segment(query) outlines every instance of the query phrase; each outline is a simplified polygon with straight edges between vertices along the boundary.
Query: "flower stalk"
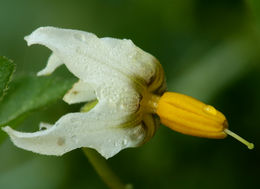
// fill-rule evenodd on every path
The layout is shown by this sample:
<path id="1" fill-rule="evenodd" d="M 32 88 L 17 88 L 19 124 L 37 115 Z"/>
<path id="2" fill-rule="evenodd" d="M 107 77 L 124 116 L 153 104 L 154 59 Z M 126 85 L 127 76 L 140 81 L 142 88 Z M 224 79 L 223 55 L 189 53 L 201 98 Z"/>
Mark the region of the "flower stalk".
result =
<path id="1" fill-rule="evenodd" d="M 127 186 L 129 185 L 124 185 L 121 181 L 119 177 L 115 174 L 109 166 L 105 158 L 100 155 L 96 150 L 89 148 L 85 148 L 87 147 L 83 148 L 82 149 L 85 155 L 94 168 L 97 173 L 107 186 L 111 189 L 127 189 Z M 87 112 L 94 108 L 95 106 L 98 102 L 97 99 L 86 104 L 81 108 L 81 112 Z"/>
<path id="2" fill-rule="evenodd" d="M 107 163 L 106 159 L 99 154 L 99 153 L 92 149 L 88 148 L 82 148 L 84 153 L 96 171 L 100 177 L 106 184 L 110 189 L 126 189 L 128 185 L 124 185 L 119 178 L 111 169 Z"/>

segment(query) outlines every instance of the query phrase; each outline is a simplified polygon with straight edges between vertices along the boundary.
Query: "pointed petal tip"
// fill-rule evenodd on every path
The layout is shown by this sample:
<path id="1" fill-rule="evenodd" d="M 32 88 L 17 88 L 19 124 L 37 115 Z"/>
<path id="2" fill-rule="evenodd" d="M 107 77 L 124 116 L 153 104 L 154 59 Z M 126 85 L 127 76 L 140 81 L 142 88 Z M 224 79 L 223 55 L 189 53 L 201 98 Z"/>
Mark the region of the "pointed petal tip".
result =
<path id="1" fill-rule="evenodd" d="M 43 71 L 38 71 L 40 72 L 37 72 L 36 76 L 40 77 L 38 76 L 43 76 L 45 75 L 41 72 Z"/>
<path id="2" fill-rule="evenodd" d="M 57 156 L 61 156 L 67 152 L 67 151 L 63 149 L 53 148 L 53 146 L 47 144 L 47 148 L 46 146 L 41 146 L 42 142 L 38 142 L 37 139 L 37 138 L 41 136 L 34 137 L 36 136 L 32 136 L 38 132 L 30 133 L 25 133 L 17 131 L 8 126 L 4 127 L 1 128 L 1 129 L 8 134 L 13 144 L 17 147 L 25 150 L 30 151 L 34 153 L 45 155 Z M 41 123 L 39 127 L 44 126 L 45 128 L 50 126 L 50 125 L 45 123 Z M 62 141 L 58 141 L 59 143 L 64 142 Z M 38 131 L 41 132 L 43 131 Z"/>
<path id="3" fill-rule="evenodd" d="M 39 77 L 40 76 L 47 76 L 51 74 L 45 71 L 46 70 L 42 70 L 36 73 L 38 74 L 35 74 Z"/>
<path id="4" fill-rule="evenodd" d="M 20 135 L 19 135 L 21 132 L 15 130 L 9 126 L 4 126 L 6 127 L 2 127 L 2 130 L 8 134 L 11 139 L 13 139 L 13 137 L 20 137 Z"/>
<path id="5" fill-rule="evenodd" d="M 1 128 L 6 134 L 8 134 L 12 141 L 13 141 L 14 136 L 15 137 L 19 137 L 19 134 L 20 132 L 13 129 L 9 126 L 6 126 Z"/>
<path id="6" fill-rule="evenodd" d="M 28 35 L 24 37 L 24 39 L 27 43 L 28 46 L 30 46 L 29 40 L 30 36 Z"/>
<path id="7" fill-rule="evenodd" d="M 24 37 L 24 39 L 27 43 L 28 46 L 30 46 L 38 42 L 36 42 L 37 40 L 35 39 L 39 37 L 39 35 L 43 34 L 47 31 L 53 29 L 55 29 L 55 27 L 49 26 L 43 26 L 45 27 L 40 27 L 36 29 L 30 34 Z"/>
<path id="8" fill-rule="evenodd" d="M 70 104 L 68 105 L 74 104 L 70 99 L 67 94 L 67 93 L 63 96 L 62 100 L 68 104 Z"/>
<path id="9" fill-rule="evenodd" d="M 32 33 L 31 34 L 24 37 L 24 39 L 27 43 L 27 46 L 31 46 L 31 45 L 35 44 L 32 36 L 34 32 Z"/>
<path id="10" fill-rule="evenodd" d="M 4 132 L 9 133 L 11 129 L 9 126 L 6 126 L 1 128 Z"/>

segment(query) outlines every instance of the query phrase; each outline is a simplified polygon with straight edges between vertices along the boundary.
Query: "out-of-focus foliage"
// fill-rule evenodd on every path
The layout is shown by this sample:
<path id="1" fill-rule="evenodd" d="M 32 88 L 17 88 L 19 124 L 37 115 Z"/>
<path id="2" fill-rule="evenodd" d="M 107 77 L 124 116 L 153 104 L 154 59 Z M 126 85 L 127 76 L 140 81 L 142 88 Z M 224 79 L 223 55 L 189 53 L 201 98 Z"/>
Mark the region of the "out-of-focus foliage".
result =
<path id="1" fill-rule="evenodd" d="M 252 41 L 246 37 L 241 38 L 243 39 L 233 39 L 222 44 L 220 44 L 215 47 L 209 52 L 201 57 L 198 63 L 189 67 L 187 67 L 179 77 L 171 81 L 168 86 L 170 90 L 180 91 L 187 94 L 191 94 L 198 97 L 202 100 L 207 101 L 214 97 L 225 89 L 226 86 L 228 86 L 238 78 L 245 74 L 247 74 L 249 70 L 256 66 L 256 61 L 258 57 L 258 46 Z"/>
<path id="2" fill-rule="evenodd" d="M 161 126 L 153 139 L 140 148 L 124 150 L 108 161 L 119 176 L 126 182 L 131 182 L 137 188 L 188 188 L 213 189 L 226 188 L 230 189 L 255 188 L 258 184 L 258 178 L 260 167 L 259 162 L 260 156 L 258 148 L 260 144 L 259 120 L 260 108 L 260 50 L 259 46 L 260 28 L 260 4 L 258 0 L 190 0 L 176 1 L 164 0 L 157 1 L 145 0 L 80 0 L 74 1 L 62 0 L 1 0 L 0 5 L 0 54 L 14 59 L 17 64 L 15 79 L 22 75 L 32 75 L 44 67 L 50 52 L 44 48 L 35 46 L 28 48 L 23 38 L 39 26 L 51 25 L 58 27 L 78 29 L 95 33 L 100 37 L 106 36 L 132 39 L 136 45 L 156 56 L 162 64 L 165 70 L 169 90 L 180 92 L 193 96 L 215 106 L 225 114 L 229 121 L 230 129 L 234 131 L 255 143 L 255 150 L 250 151 L 233 139 L 215 140 L 197 138 L 180 134 Z M 42 156 L 21 150 L 13 146 L 8 139 L 0 147 L 0 187 L 9 189 L 16 188 L 26 189 L 37 188 L 77 188 L 106 188 L 93 170 L 80 150 L 76 150 L 61 157 L 50 157 Z M 69 106 L 59 101 L 53 105 L 32 114 L 19 125 L 19 130 L 37 130 L 39 121 L 52 123 L 65 113 L 79 110 L 80 106 Z M 53 73 L 66 80 L 71 77 L 64 68 L 59 68 L 58 73 Z M 5 110 L 1 109 L 1 116 Z M 12 89 L 10 85 L 10 95 Z"/>
<path id="3" fill-rule="evenodd" d="M 10 84 L 10 88 L 4 100 L 0 102 L 0 127 L 8 125 L 12 126 L 13 128 L 19 125 L 24 118 L 30 113 L 41 108 L 50 104 L 62 98 L 65 93 L 72 87 L 72 84 L 77 80 L 68 78 L 69 79 L 60 78 L 51 76 L 47 77 L 25 76 L 24 77 L 18 78 Z M 0 138 L 0 143 L 5 135 L 1 131 Z"/>
<path id="4" fill-rule="evenodd" d="M 15 67 L 12 61 L 8 60 L 7 58 L 3 57 L 0 56 L 0 99 L 1 101 L 7 89 L 8 83 L 10 82 L 12 74 L 14 71 Z"/>

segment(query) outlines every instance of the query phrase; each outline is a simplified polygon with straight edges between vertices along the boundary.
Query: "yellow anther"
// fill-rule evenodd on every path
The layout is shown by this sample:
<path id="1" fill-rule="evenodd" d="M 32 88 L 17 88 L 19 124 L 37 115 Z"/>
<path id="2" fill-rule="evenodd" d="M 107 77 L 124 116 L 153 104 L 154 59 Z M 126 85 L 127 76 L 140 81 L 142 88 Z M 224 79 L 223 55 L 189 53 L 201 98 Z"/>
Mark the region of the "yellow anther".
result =
<path id="1" fill-rule="evenodd" d="M 162 123 L 172 129 L 181 133 L 196 136 L 210 138 L 224 138 L 228 135 L 223 130 L 228 126 L 227 121 L 224 115 L 211 106 L 205 104 L 191 97 L 182 94 L 170 92 L 165 92 L 158 102 L 157 111 Z"/>
<path id="2" fill-rule="evenodd" d="M 213 138 L 226 138 L 227 134 L 235 138 L 241 142 L 248 146 L 249 149 L 253 149 L 254 145 L 248 142 L 239 136 L 227 129 L 228 127 L 228 123 L 226 117 L 212 106 L 204 104 L 204 103 L 193 98 L 182 94 L 170 92 L 165 92 L 162 96 L 157 102 L 157 106 L 156 112 L 159 116 L 162 123 L 168 127 L 176 131 L 186 134 L 200 137 Z"/>

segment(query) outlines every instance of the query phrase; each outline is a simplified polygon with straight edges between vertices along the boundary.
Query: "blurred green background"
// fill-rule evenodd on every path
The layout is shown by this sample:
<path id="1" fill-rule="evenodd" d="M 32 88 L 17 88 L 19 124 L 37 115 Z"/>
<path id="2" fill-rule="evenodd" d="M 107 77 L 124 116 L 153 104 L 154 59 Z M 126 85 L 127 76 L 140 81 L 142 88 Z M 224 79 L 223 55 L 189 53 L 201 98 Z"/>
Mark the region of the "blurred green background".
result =
<path id="1" fill-rule="evenodd" d="M 255 149 L 251 151 L 230 137 L 224 140 L 214 140 L 197 138 L 180 134 L 161 126 L 153 139 L 140 148 L 124 150 L 114 157 L 109 159 L 109 163 L 124 182 L 130 182 L 137 188 L 188 188 L 212 189 L 227 188 L 231 189 L 256 188 L 259 184 L 260 156 L 259 152 L 260 140 L 260 47 L 260 0 L 163 0 L 158 1 L 146 0 L 41 0 L 0 0 L 0 55 L 4 55 L 14 60 L 17 65 L 15 76 L 35 73 L 44 67 L 50 52 L 47 48 L 39 46 L 27 47 L 23 37 L 29 34 L 39 26 L 52 26 L 83 30 L 95 33 L 101 37 L 109 36 L 119 38 L 128 38 L 133 40 L 135 44 L 158 58 L 165 69 L 169 91 L 181 92 L 213 105 L 227 116 L 231 130 L 255 143 Z M 26 189 L 107 188 L 97 175 L 79 148 L 61 157 L 51 157 L 34 154 L 17 148 L 7 139 L 0 147 L 0 189 Z M 69 106 L 60 100 L 53 104 L 30 115 L 21 125 L 18 129 L 36 131 L 40 121 L 53 123 L 62 115 L 79 109 L 79 105 Z M 71 77 L 63 66 L 56 73 L 64 76 Z"/>

